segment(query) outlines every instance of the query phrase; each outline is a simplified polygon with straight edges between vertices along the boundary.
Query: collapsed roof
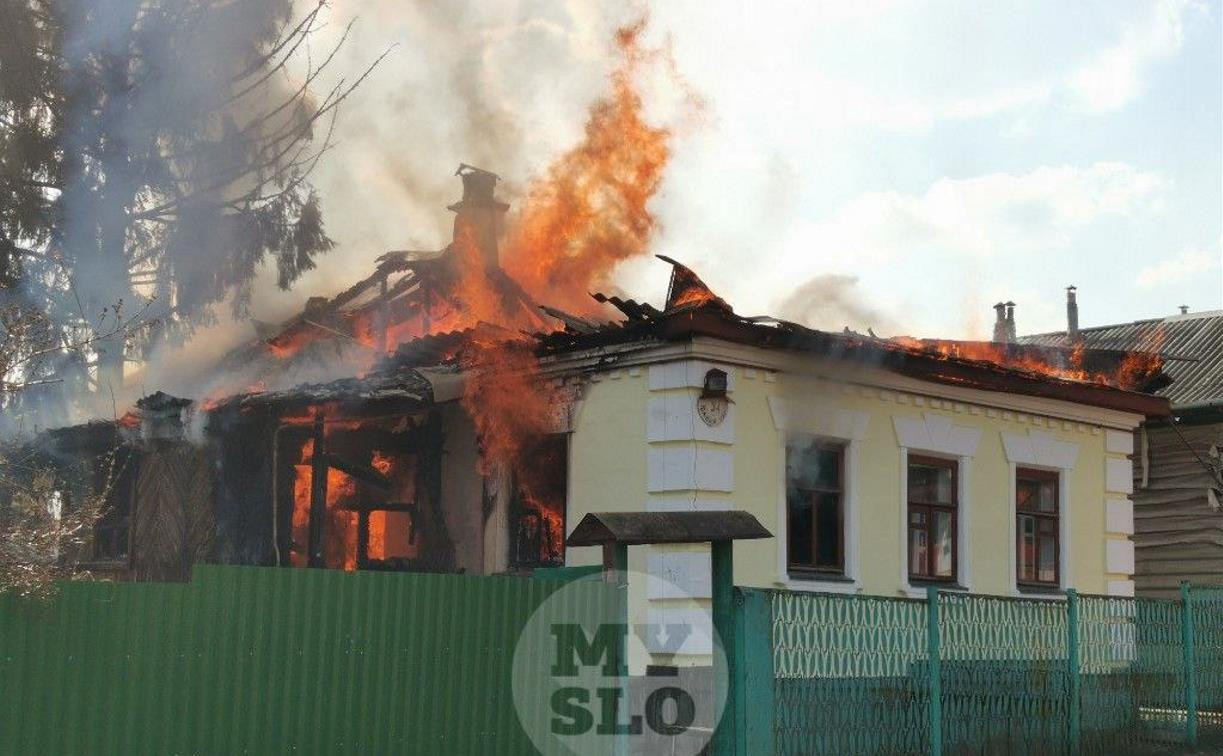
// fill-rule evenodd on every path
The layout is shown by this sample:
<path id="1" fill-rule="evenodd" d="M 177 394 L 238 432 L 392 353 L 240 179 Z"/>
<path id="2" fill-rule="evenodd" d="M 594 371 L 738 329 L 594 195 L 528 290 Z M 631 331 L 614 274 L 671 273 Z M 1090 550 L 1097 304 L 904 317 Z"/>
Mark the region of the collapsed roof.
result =
<path id="1" fill-rule="evenodd" d="M 495 174 L 462 165 L 463 199 L 448 208 L 456 213 L 453 242 L 437 252 L 402 251 L 383 254 L 371 275 L 332 298 L 312 298 L 301 312 L 278 326 L 259 324 L 259 339 L 231 353 L 218 370 L 227 379 L 220 394 L 232 397 L 208 404 L 229 406 L 286 405 L 352 400 L 425 404 L 440 401 L 418 369 L 436 365 L 458 366 L 468 344 L 531 340 L 539 356 L 554 363 L 569 355 L 634 344 L 639 346 L 708 337 L 765 349 L 778 349 L 831 357 L 849 364 L 871 365 L 926 381 L 1056 399 L 1146 415 L 1167 415 L 1167 400 L 1147 393 L 1166 388 L 1169 380 L 1155 354 L 1136 360 L 1133 350 L 1087 349 L 1071 344 L 1010 344 L 882 338 L 850 332 L 826 332 L 770 317 L 740 317 L 689 268 L 671 258 L 659 256 L 673 268 L 664 308 L 594 292 L 593 299 L 606 307 L 608 322 L 572 314 L 536 301 L 500 267 L 497 237 L 500 218 L 508 206 L 494 199 Z M 474 314 L 467 305 L 469 278 L 474 271 L 495 306 Z"/>
<path id="2" fill-rule="evenodd" d="M 779 349 L 829 357 L 849 363 L 874 366 L 922 380 L 965 387 L 1055 399 L 1150 416 L 1168 415 L 1168 400 L 1146 393 L 1168 384 L 1157 360 L 1119 385 L 1099 380 L 1076 380 L 1049 374 L 1060 365 L 1085 365 L 1101 376 L 1115 372 L 1131 353 L 1113 350 L 1075 350 L 1055 346 L 990 344 L 998 359 L 972 359 L 974 342 L 895 340 L 849 332 L 826 332 L 770 317 L 742 317 L 711 291 L 692 270 L 670 258 L 662 258 L 673 266 L 666 305 L 661 310 L 647 303 L 596 293 L 594 300 L 610 305 L 624 316 L 620 321 L 598 323 L 543 305 L 538 310 L 562 325 L 530 334 L 539 357 L 556 362 L 581 353 L 597 352 L 615 346 L 659 344 L 708 337 L 764 349 Z M 457 372 L 458 353 L 464 344 L 477 337 L 486 340 L 523 340 L 528 335 L 485 325 L 481 328 L 431 334 L 404 342 L 364 378 L 346 378 L 322 384 L 310 384 L 283 391 L 249 393 L 226 402 L 241 406 L 251 404 L 301 404 L 348 399 L 368 400 L 409 392 L 420 403 L 435 400 L 420 369 L 444 363 Z M 1050 366 L 1050 370 L 1028 368 L 1023 365 Z"/>

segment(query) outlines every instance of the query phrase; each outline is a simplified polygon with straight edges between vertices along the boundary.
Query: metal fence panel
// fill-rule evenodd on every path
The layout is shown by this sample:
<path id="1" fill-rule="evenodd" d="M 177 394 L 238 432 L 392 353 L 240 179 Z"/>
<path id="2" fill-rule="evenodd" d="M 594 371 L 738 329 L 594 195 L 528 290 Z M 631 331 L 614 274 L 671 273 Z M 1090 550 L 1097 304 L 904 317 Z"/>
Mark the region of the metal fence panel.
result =
<path id="1" fill-rule="evenodd" d="M 924 753 L 928 747 L 927 704 L 928 697 L 926 619 L 925 602 L 911 600 L 774 591 L 772 595 L 775 683 L 774 692 L 776 748 L 779 754 Z"/>
<path id="2" fill-rule="evenodd" d="M 943 593 L 940 597 L 943 741 L 948 753 L 970 748 L 992 753 L 1060 753 L 1066 749 L 1068 726 L 1067 622 L 1065 606 L 1059 602 L 1014 600 L 1010 598 Z"/>
<path id="3" fill-rule="evenodd" d="M 1084 752 L 1109 754 L 1153 748 L 1183 741 L 1185 724 L 1185 697 L 1182 643 L 1182 607 L 1175 601 L 1082 596 L 1080 602 L 1082 744 Z"/>
<path id="4" fill-rule="evenodd" d="M 1214 742 L 1223 741 L 1223 587 L 1201 587 L 1194 589 L 1193 603 L 1194 615 L 1195 664 L 1199 714 L 1199 723 L 1204 736 Z"/>
<path id="5" fill-rule="evenodd" d="M 565 581 L 520 578 L 200 566 L 190 584 L 71 583 L 45 604 L 0 597 L 0 753 L 142 754 L 199 753 L 380 753 L 535 754 L 520 725 L 511 698 L 511 665 L 519 633 L 536 607 Z M 605 583 L 592 580 L 580 590 L 565 592 L 575 617 L 603 611 L 612 597 Z"/>
<path id="6" fill-rule="evenodd" d="M 889 598 L 780 591 L 757 591 L 770 606 L 773 676 L 773 730 L 777 754 L 900 754 L 933 752 L 930 721 L 938 721 L 943 753 L 1078 753 L 1105 754 L 1174 753 L 1223 744 L 1223 588 L 1186 588 L 1181 601 L 1085 596 L 1028 599 L 943 592 L 928 602 Z M 930 694 L 937 681 L 937 704 Z"/>

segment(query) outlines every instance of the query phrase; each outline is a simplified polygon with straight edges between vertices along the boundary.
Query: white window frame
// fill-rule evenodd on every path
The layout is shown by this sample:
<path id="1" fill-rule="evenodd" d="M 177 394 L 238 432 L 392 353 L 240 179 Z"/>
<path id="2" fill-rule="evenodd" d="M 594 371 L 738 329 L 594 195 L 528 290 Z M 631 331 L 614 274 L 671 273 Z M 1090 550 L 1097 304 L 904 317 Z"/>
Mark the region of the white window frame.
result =
<path id="1" fill-rule="evenodd" d="M 801 400 L 773 396 L 767 399 L 780 446 L 780 463 L 776 475 L 779 490 L 777 498 L 776 571 L 775 584 L 797 591 L 840 593 L 856 593 L 862 590 L 860 566 L 860 508 L 858 498 L 858 474 L 861 443 L 865 438 L 870 419 L 869 412 L 838 407 L 832 402 Z M 843 579 L 825 580 L 817 578 L 790 578 L 787 561 L 788 537 L 788 510 L 786 498 L 786 457 L 791 438 L 821 439 L 845 446 L 843 491 L 844 561 L 845 569 Z"/>
<path id="2" fill-rule="evenodd" d="M 953 417 L 927 412 L 918 417 L 897 415 L 892 417 L 899 447 L 899 553 L 900 557 L 899 582 L 901 593 L 915 598 L 926 596 L 925 586 L 915 586 L 910 583 L 908 565 L 908 453 L 957 461 L 957 499 L 956 590 L 970 591 L 972 586 L 971 566 L 972 562 L 971 519 L 972 511 L 971 483 L 972 465 L 981 437 L 981 429 L 955 425 Z"/>
<path id="3" fill-rule="evenodd" d="M 1010 556 L 1009 561 L 1010 588 L 1012 595 L 1027 598 L 1065 598 L 1064 591 L 1073 585 L 1071 578 L 1072 569 L 1070 559 L 1070 499 L 1068 494 L 1070 469 L 1037 464 L 1011 462 L 1007 463 L 1009 470 L 1008 476 L 1010 494 L 1009 513 Z M 1058 585 L 1048 590 L 1062 593 L 1043 592 L 1038 589 L 1021 590 L 1018 582 L 1017 561 L 1017 473 L 1019 468 L 1053 472 L 1057 474 L 1058 497 Z"/>
<path id="4" fill-rule="evenodd" d="M 780 492 L 778 508 L 778 582 L 788 589 L 821 592 L 855 593 L 861 590 L 859 537 L 860 517 L 857 479 L 861 441 L 855 438 L 836 436 L 825 433 L 809 433 L 791 431 L 783 433 L 782 463 L 780 473 Z M 806 578 L 794 578 L 788 572 L 788 515 L 786 458 L 792 443 L 813 441 L 839 445 L 843 448 L 842 495 L 842 534 L 844 574 L 840 579 L 827 579 L 817 576 Z"/>
<path id="5" fill-rule="evenodd" d="M 935 450 L 900 447 L 901 472 L 900 477 L 900 572 L 901 590 L 909 596 L 918 598 L 926 596 L 926 586 L 912 586 L 909 576 L 908 534 L 909 530 L 908 493 L 908 469 L 910 452 L 916 455 L 948 460 L 956 462 L 957 493 L 956 512 L 956 578 L 954 582 L 946 585 L 946 589 L 970 591 L 972 582 L 971 571 L 971 510 L 970 503 L 972 456 L 949 454 Z"/>
<path id="6" fill-rule="evenodd" d="M 1029 430 L 1027 434 L 1002 432 L 1001 438 L 1008 463 L 1008 480 L 1009 588 L 1011 595 L 1038 599 L 1065 600 L 1065 591 L 1074 586 L 1072 556 L 1072 499 L 1070 495 L 1071 474 L 1077 461 L 1079 448 L 1077 444 L 1065 441 L 1046 431 Z M 1019 467 L 1057 472 L 1058 494 L 1059 544 L 1058 555 L 1059 581 L 1056 592 L 1044 593 L 1032 590 L 1022 591 L 1018 586 L 1016 543 L 1017 514 L 1016 501 L 1017 471 Z"/>

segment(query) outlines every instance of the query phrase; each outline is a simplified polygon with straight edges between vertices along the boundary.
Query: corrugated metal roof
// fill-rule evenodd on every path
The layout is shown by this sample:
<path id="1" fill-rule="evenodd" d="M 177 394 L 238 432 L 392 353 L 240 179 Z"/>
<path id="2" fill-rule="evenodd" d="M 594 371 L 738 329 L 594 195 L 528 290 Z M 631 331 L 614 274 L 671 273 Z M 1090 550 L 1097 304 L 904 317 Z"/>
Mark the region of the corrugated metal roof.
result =
<path id="1" fill-rule="evenodd" d="M 1127 323 L 1080 329 L 1080 335 L 1086 347 L 1101 349 L 1154 351 L 1165 355 L 1164 372 L 1173 379 L 1172 384 L 1154 393 L 1169 398 L 1175 407 L 1223 400 L 1223 309 Z M 1063 331 L 1019 337 L 1020 343 L 1070 347 L 1073 340 Z"/>

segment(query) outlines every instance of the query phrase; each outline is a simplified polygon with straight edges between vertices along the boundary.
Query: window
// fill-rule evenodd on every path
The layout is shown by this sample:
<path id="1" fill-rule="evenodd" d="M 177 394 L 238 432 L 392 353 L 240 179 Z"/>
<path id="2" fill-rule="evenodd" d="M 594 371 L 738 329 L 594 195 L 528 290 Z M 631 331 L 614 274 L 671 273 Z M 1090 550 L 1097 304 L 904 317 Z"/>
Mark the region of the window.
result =
<path id="1" fill-rule="evenodd" d="M 956 577 L 958 470 L 956 461 L 910 455 L 908 465 L 908 558 L 910 579 L 921 580 L 953 581 Z"/>
<path id="2" fill-rule="evenodd" d="M 1056 587 L 1059 582 L 1059 568 L 1058 561 L 1059 547 L 1058 476 L 1056 472 L 1020 468 L 1016 470 L 1016 569 L 1018 584 L 1039 587 Z"/>
<path id="3" fill-rule="evenodd" d="M 511 514 L 512 540 L 510 548 L 510 564 L 516 568 L 561 567 L 564 563 L 565 519 L 567 504 L 568 466 L 568 436 L 564 434 L 550 434 L 539 440 L 524 457 L 530 463 L 515 471 L 515 485 Z"/>
<path id="4" fill-rule="evenodd" d="M 826 442 L 807 440 L 788 446 L 786 463 L 787 485 L 787 568 L 794 576 L 844 575 L 844 447 Z"/>

